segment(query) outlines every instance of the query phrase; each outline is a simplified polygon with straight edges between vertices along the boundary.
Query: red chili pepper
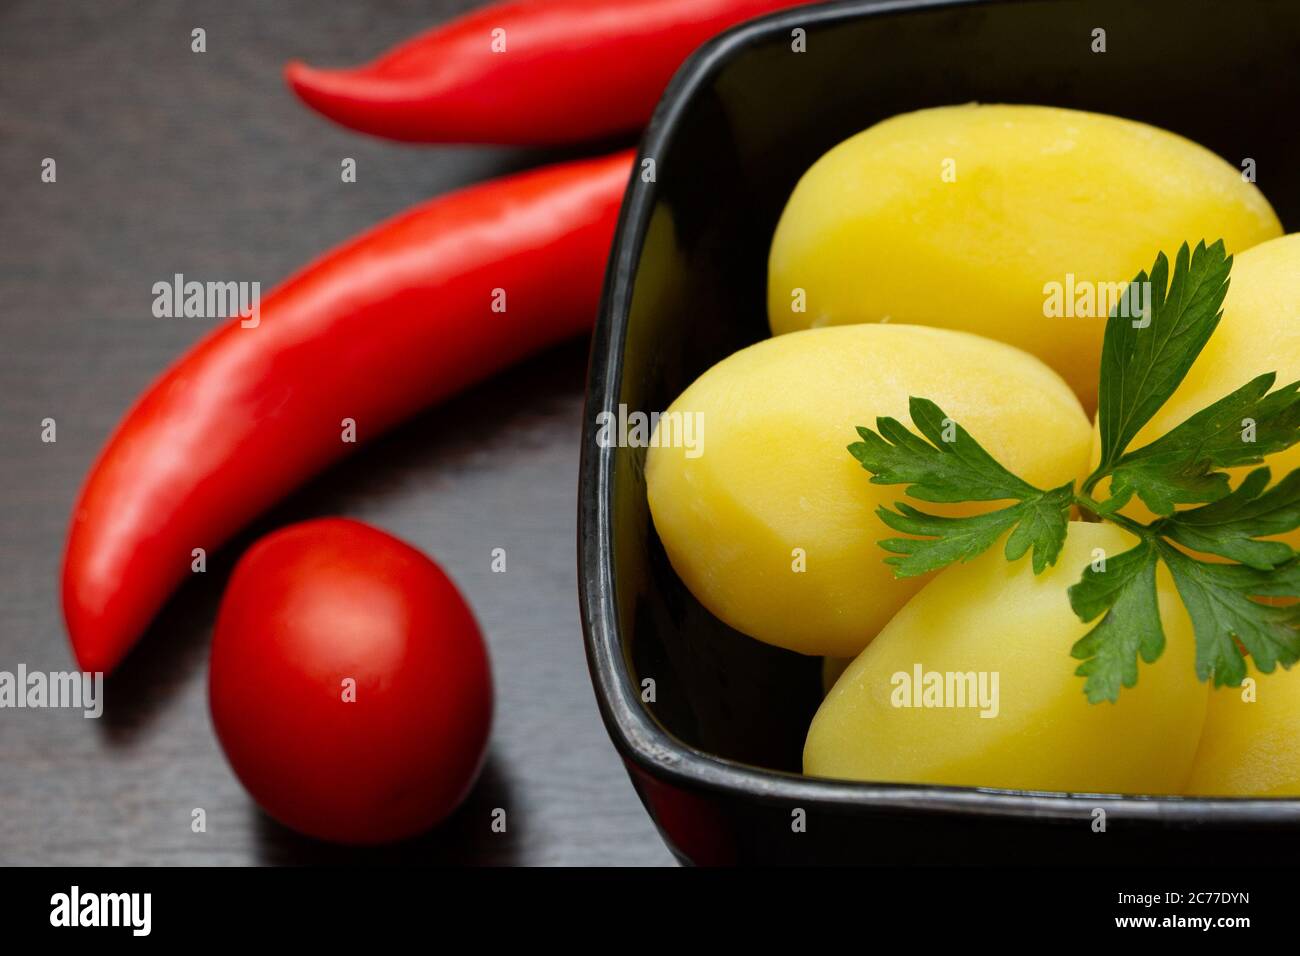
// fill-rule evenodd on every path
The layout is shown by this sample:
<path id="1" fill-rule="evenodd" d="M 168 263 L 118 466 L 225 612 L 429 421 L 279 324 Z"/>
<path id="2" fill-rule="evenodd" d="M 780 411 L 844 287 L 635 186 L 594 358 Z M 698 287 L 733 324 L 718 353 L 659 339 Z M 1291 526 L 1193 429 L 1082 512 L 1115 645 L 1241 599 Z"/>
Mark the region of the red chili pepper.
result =
<path id="1" fill-rule="evenodd" d="M 345 441 L 344 418 L 354 421 L 357 440 L 369 439 L 420 409 L 550 344 L 591 327 L 618 212 L 631 169 L 631 153 L 612 156 L 563 164 L 472 187 L 425 203 L 365 233 L 307 266 L 263 299 L 257 327 L 242 327 L 238 316 L 206 338 L 164 373 L 121 422 L 90 473 L 73 516 L 63 571 L 63 608 L 74 651 L 85 671 L 111 671 L 138 638 L 176 586 L 191 572 L 196 547 L 211 553 L 276 500 L 356 446 Z"/>
<path id="2" fill-rule="evenodd" d="M 346 127 L 400 141 L 522 144 L 549 144 L 579 141 L 634 130 L 645 123 L 673 73 L 697 46 L 730 26 L 807 0 L 517 0 L 488 6 L 415 37 L 368 64 L 354 69 L 318 70 L 293 61 L 285 74 L 294 91 L 310 106 Z"/>

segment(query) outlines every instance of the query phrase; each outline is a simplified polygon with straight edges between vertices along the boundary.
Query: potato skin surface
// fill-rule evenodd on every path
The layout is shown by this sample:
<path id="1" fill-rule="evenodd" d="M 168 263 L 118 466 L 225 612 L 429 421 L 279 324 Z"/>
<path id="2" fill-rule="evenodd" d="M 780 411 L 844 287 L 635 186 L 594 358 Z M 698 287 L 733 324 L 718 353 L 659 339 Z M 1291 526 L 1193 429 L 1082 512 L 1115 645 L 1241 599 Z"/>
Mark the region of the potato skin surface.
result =
<path id="1" fill-rule="evenodd" d="M 1255 681 L 1254 700 L 1243 700 L 1243 688 L 1220 687 L 1211 693 L 1204 729 L 1186 790 L 1188 794 L 1211 796 L 1300 796 L 1300 666 L 1285 671 L 1280 667 L 1270 674 L 1250 674 Z"/>
<path id="2" fill-rule="evenodd" d="M 1069 649 L 1090 627 L 1073 615 L 1066 592 L 1101 548 L 1110 557 L 1130 548 L 1136 539 L 1114 525 L 1073 522 L 1058 564 L 1035 576 L 1029 558 L 1009 563 L 996 546 L 969 562 L 944 569 L 904 607 L 836 682 L 812 721 L 804 749 L 805 774 L 868 781 L 908 782 L 1031 790 L 1170 794 L 1182 791 L 1192 765 L 1206 710 L 1208 687 L 1195 678 L 1192 628 L 1168 573 L 1162 568 L 1158 577 L 1159 603 L 1166 640 L 1165 652 L 1153 665 L 1140 664 L 1136 687 L 1122 689 L 1117 703 L 1089 704 Z M 904 685 L 895 674 L 913 675 L 918 664 L 924 672 L 998 674 L 996 708 L 899 706 Z"/>
<path id="3" fill-rule="evenodd" d="M 1201 146 L 1172 133 L 1118 117 L 1049 107 L 969 104 L 921 110 L 887 119 L 829 150 L 800 179 L 777 226 L 769 257 L 768 310 L 773 334 L 830 324 L 893 322 L 960 329 L 1007 342 L 1038 356 L 1067 380 L 1090 413 L 1095 409 L 1099 359 L 1106 314 L 1094 304 L 1091 317 L 1079 290 L 1129 282 L 1163 250 L 1172 258 L 1181 243 L 1222 238 L 1231 254 L 1282 234 L 1279 220 L 1257 186 L 1243 181 L 1240 170 Z M 1052 318 L 1045 314 L 1048 283 L 1057 283 L 1066 301 Z M 803 311 L 795 311 L 796 290 L 803 290 Z"/>
<path id="4" fill-rule="evenodd" d="M 696 456 L 684 447 L 649 447 L 646 463 L 648 499 L 655 526 L 675 571 L 700 602 L 727 624 L 760 640 L 806 654 L 854 657 L 925 582 L 924 578 L 896 580 L 877 541 L 898 535 L 881 522 L 875 510 L 905 497 L 903 486 L 877 485 L 846 449 L 858 438 L 854 426 L 876 427 L 877 416 L 891 416 L 910 427 L 909 396 L 931 398 L 1005 466 L 1039 488 L 1055 488 L 1077 477 L 1088 455 L 1089 422 L 1068 386 L 1040 361 L 1007 345 L 963 332 L 914 326 L 862 325 L 809 330 L 759 342 L 724 359 L 689 386 L 668 410 L 702 417 L 704 442 Z M 968 514 L 1000 507 L 998 502 L 926 505 L 937 513 Z"/>

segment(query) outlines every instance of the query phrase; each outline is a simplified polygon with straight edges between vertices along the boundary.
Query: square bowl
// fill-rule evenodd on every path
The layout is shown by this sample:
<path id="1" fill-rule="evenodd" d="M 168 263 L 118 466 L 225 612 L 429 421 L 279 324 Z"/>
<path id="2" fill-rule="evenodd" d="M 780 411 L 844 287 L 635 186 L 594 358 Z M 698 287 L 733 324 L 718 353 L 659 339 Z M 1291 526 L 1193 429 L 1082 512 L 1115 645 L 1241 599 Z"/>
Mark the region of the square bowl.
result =
<path id="1" fill-rule="evenodd" d="M 696 863 L 891 862 L 1200 862 L 1240 859 L 1239 836 L 1254 832 L 1266 856 L 1294 860 L 1300 845 L 1300 800 L 1072 794 L 832 781 L 799 775 L 803 735 L 821 699 L 820 660 L 761 644 L 728 628 L 698 603 L 673 572 L 652 523 L 646 497 L 644 448 L 600 446 L 597 415 L 662 410 L 701 373 L 732 352 L 766 337 L 766 255 L 776 222 L 798 178 L 829 147 L 887 117 L 921 108 L 969 102 L 1036 103 L 1119 115 L 1175 131 L 1229 159 L 1255 158 L 1266 192 L 1289 231 L 1300 227 L 1300 125 L 1286 119 L 1300 100 L 1300 4 L 1271 0 L 1247 6 L 1174 0 L 972 0 L 933 2 L 850 2 L 798 8 L 739 27 L 702 48 L 675 77 L 650 125 L 621 215 L 592 349 L 579 494 L 579 595 L 589 664 L 602 717 L 649 813 L 679 860 Z M 1106 30 L 1106 53 L 1092 52 L 1095 29 Z M 1103 810 L 1108 839 L 1094 831 Z"/>

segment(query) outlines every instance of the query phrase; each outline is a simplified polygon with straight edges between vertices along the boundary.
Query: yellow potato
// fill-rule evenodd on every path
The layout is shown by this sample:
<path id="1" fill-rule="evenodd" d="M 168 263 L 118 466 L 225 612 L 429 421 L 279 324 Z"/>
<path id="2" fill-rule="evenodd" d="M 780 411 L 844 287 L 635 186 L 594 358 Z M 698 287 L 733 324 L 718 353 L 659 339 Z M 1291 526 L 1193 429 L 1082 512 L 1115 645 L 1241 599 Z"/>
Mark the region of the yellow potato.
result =
<path id="1" fill-rule="evenodd" d="M 799 181 L 778 224 L 769 257 L 768 309 L 774 334 L 820 325 L 891 321 L 961 329 L 1008 342 L 1039 357 L 1066 378 L 1090 412 L 1095 408 L 1098 367 L 1106 310 L 1097 301 L 1150 267 L 1159 250 L 1172 255 L 1183 241 L 1224 239 L 1230 254 L 1281 234 L 1280 222 L 1258 188 L 1242 179 L 1241 171 L 1201 146 L 1166 131 L 1115 117 L 1047 107 L 972 104 L 923 110 L 891 118 L 843 142 L 821 157 Z M 1049 303 L 1049 290 L 1061 293 Z"/>
<path id="2" fill-rule="evenodd" d="M 1088 704 L 1069 649 L 1089 628 L 1072 613 L 1066 591 L 1101 547 L 1109 557 L 1131 548 L 1136 539 L 1113 525 L 1072 522 L 1059 563 L 1035 577 L 1028 556 L 1011 564 L 996 547 L 967 564 L 950 566 L 916 595 L 841 676 L 813 719 L 804 749 L 804 771 L 812 775 L 873 781 L 908 782 L 1062 791 L 1178 793 L 1188 777 L 1206 709 L 1208 687 L 1195 679 L 1192 627 L 1165 569 L 1158 576 L 1159 605 L 1166 637 L 1165 653 L 1152 665 L 1140 665 L 1136 687 L 1122 689 L 1117 703 Z M 916 669 L 945 675 L 973 673 L 985 689 L 982 706 L 954 707 L 896 706 L 909 690 L 897 673 L 913 682 Z M 939 702 L 960 703 L 955 694 Z"/>
<path id="3" fill-rule="evenodd" d="M 822 675 L 823 695 L 827 694 L 842 674 L 852 662 L 853 658 L 833 657 L 824 657 L 822 667 Z"/>
<path id="4" fill-rule="evenodd" d="M 1156 439 L 1197 412 L 1263 373 L 1277 372 L 1275 388 L 1300 380 L 1300 234 L 1292 234 L 1263 244 L 1235 256 L 1221 322 L 1177 391 L 1128 447 L 1135 449 Z M 1266 458 L 1275 481 L 1300 466 L 1300 444 Z M 1125 507 L 1124 513 L 1146 521 L 1154 517 L 1139 499 Z M 1100 459 L 1099 436 L 1095 429 L 1089 471 Z M 1300 549 L 1300 529 L 1279 538 Z M 1233 485 L 1255 465 L 1231 470 Z M 1096 493 L 1104 497 L 1109 484 L 1103 480 Z"/>
<path id="5" fill-rule="evenodd" d="M 1230 796 L 1300 796 L 1300 666 L 1287 671 L 1279 669 L 1268 675 L 1254 674 L 1253 701 L 1242 698 L 1247 688 L 1220 688 L 1212 692 L 1200 743 L 1186 790 L 1188 794 Z"/>
<path id="6" fill-rule="evenodd" d="M 925 579 L 895 580 L 877 540 L 897 536 L 875 515 L 876 507 L 903 499 L 904 487 L 876 485 L 846 449 L 856 438 L 855 425 L 875 426 L 877 416 L 891 416 L 910 426 L 908 398 L 931 398 L 1005 466 L 1039 488 L 1060 487 L 1078 474 L 1088 453 L 1089 424 L 1076 399 L 1062 380 L 1038 360 L 1009 346 L 966 333 L 922 327 L 865 325 L 810 330 L 761 342 L 732 355 L 705 373 L 674 402 L 669 412 L 700 416 L 702 447 L 650 447 L 646 463 L 648 496 L 654 524 L 675 570 L 701 603 L 729 625 L 763 641 L 811 655 L 855 656 Z M 949 514 L 969 514 L 999 506 L 993 503 L 927 506 Z"/>

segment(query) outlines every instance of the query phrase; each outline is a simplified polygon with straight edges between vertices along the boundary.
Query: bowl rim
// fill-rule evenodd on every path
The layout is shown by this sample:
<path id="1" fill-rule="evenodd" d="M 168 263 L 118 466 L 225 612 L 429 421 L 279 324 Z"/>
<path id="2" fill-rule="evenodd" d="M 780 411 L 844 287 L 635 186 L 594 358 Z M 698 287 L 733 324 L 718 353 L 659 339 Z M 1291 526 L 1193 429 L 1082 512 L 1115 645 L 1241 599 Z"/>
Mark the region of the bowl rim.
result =
<path id="1" fill-rule="evenodd" d="M 1102 805 L 1109 819 L 1174 826 L 1201 823 L 1253 826 L 1300 822 L 1300 799 L 1047 792 L 917 784 L 846 781 L 812 777 L 740 763 L 692 747 L 668 734 L 641 704 L 639 692 L 624 661 L 612 561 L 613 447 L 600 447 L 595 440 L 594 417 L 600 411 L 615 411 L 623 374 L 621 355 L 626 336 L 632 285 L 658 188 L 638 175 L 644 158 L 664 155 L 677 135 L 684 113 L 699 91 L 737 55 L 794 27 L 823 27 L 869 17 L 948 7 L 1008 5 L 1017 0 L 844 0 L 789 9 L 744 23 L 708 41 L 689 57 L 670 82 L 643 135 L 618 219 L 591 346 L 579 476 L 577 533 L 579 606 L 589 670 L 601 715 L 610 737 L 624 760 L 658 779 L 689 788 L 724 793 L 772 804 L 832 807 L 839 811 L 954 814 L 964 818 L 1077 822 Z M 1038 4 L 1060 0 L 1030 0 Z"/>

